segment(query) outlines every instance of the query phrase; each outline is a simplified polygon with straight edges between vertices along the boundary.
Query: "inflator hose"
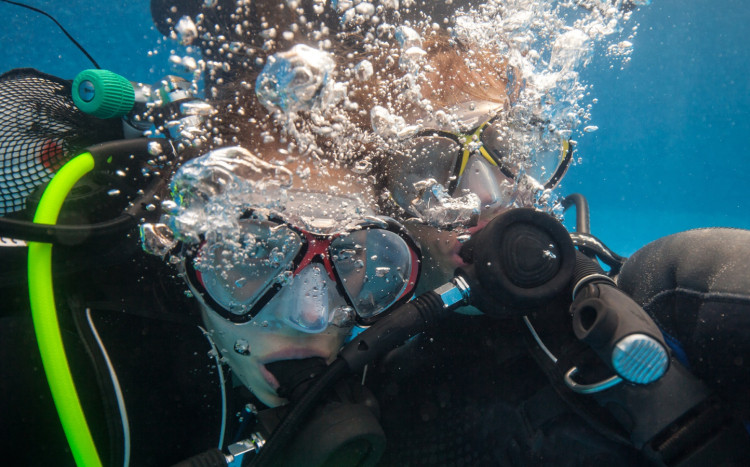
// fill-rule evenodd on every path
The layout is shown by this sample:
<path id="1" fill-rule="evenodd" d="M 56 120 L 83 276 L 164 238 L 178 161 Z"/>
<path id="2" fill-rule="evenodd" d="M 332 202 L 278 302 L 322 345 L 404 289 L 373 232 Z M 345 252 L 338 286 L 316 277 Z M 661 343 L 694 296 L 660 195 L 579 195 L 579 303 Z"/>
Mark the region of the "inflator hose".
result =
<path id="1" fill-rule="evenodd" d="M 576 209 L 576 231 L 580 233 L 590 234 L 590 213 L 587 199 L 581 193 L 573 193 L 564 198 L 561 203 L 565 211 L 571 206 L 575 205 Z"/>
<path id="2" fill-rule="evenodd" d="M 33 322 L 45 373 L 58 414 L 77 466 L 102 466 L 76 391 L 66 356 L 58 321 L 54 297 L 51 268 L 52 244 L 32 242 L 28 246 L 28 277 L 30 302 Z M 34 218 L 35 223 L 55 224 L 66 196 L 79 179 L 94 168 L 94 157 L 89 153 L 84 153 L 67 163 L 50 182 L 41 199 Z"/>
<path id="3" fill-rule="evenodd" d="M 128 214 L 124 214 L 116 218 L 99 223 L 84 225 L 55 225 L 37 222 L 31 223 L 20 220 L 0 218 L 0 237 L 10 238 L 28 241 L 50 243 L 78 244 L 89 238 L 95 238 L 123 233 L 136 225 L 137 221 L 134 217 Z"/>
<path id="4" fill-rule="evenodd" d="M 92 146 L 84 153 L 76 157 L 62 167 L 46 187 L 37 207 L 33 223 L 41 225 L 28 230 L 36 232 L 33 239 L 46 241 L 31 241 L 28 246 L 28 271 L 29 293 L 33 323 L 48 384 L 66 437 L 77 465 L 102 466 L 81 406 L 65 353 L 55 305 L 52 272 L 52 241 L 61 241 L 57 236 L 63 232 L 79 234 L 91 229 L 92 225 L 64 228 L 60 229 L 55 225 L 65 199 L 79 180 L 96 167 L 103 169 L 114 167 L 129 169 L 130 165 L 140 161 L 135 154 L 166 155 L 175 155 L 175 149 L 170 141 L 161 139 L 140 138 L 136 139 L 113 141 Z M 120 216 L 112 221 L 93 225 L 101 227 L 96 233 L 109 234 L 130 226 L 142 209 L 145 202 L 152 199 L 163 183 L 163 179 L 155 178 L 145 190 L 143 195 Z M 142 179 L 142 171 L 133 170 L 131 175 L 137 180 Z"/>

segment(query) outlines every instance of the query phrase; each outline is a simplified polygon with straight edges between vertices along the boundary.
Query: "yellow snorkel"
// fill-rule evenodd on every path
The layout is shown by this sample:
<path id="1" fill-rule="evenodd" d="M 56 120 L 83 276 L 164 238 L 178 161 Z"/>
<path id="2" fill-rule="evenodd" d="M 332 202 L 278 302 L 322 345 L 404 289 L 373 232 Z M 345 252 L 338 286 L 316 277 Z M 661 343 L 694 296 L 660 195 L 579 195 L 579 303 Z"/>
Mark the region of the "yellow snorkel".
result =
<path id="1" fill-rule="evenodd" d="M 174 148 L 167 139 L 142 139 L 124 140 L 93 146 L 64 165 L 52 179 L 44 191 L 35 214 L 31 240 L 28 244 L 28 279 L 30 303 L 34 328 L 46 376 L 61 423 L 72 453 L 78 466 L 101 466 L 102 464 L 94 443 L 72 378 L 61 335 L 55 302 L 52 272 L 52 246 L 60 233 L 80 232 L 81 242 L 90 237 L 122 234 L 136 225 L 140 216 L 145 212 L 144 206 L 153 202 L 164 181 L 161 176 L 154 176 L 142 192 L 142 196 L 117 218 L 107 222 L 85 226 L 64 226 L 56 225 L 63 203 L 77 182 L 95 168 L 109 167 L 123 167 L 144 159 L 133 156 L 146 154 L 157 145 L 160 152 L 174 156 Z"/>
<path id="2" fill-rule="evenodd" d="M 54 297 L 52 274 L 52 243 L 28 242 L 28 278 L 31 309 L 34 327 L 46 376 L 64 431 L 77 465 L 82 466 L 102 466 L 101 462 L 95 446 L 71 375 L 60 332 Z M 45 190 L 34 217 L 34 223 L 56 224 L 63 202 L 75 184 L 86 174 L 94 168 L 94 157 L 87 152 L 73 159 L 60 169 Z"/>

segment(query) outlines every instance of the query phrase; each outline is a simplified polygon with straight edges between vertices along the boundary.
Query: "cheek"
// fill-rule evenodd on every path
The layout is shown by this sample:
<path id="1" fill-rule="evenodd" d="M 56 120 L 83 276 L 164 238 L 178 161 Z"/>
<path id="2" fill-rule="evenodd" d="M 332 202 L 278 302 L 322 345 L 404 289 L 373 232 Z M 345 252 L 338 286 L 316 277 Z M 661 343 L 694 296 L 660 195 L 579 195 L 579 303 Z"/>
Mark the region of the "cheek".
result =
<path id="1" fill-rule="evenodd" d="M 349 335 L 353 331 L 351 327 L 340 328 L 330 324 L 325 330 L 319 333 L 303 333 L 295 331 L 293 338 L 298 346 L 324 351 L 330 357 L 329 360 L 333 360 Z"/>
<path id="2" fill-rule="evenodd" d="M 453 251 L 441 242 L 437 241 L 430 243 L 420 241 L 422 248 L 422 270 L 418 286 L 418 293 L 434 289 L 448 281 L 452 278 L 455 270 L 460 264 L 456 262 Z"/>
<path id="3" fill-rule="evenodd" d="M 335 332 L 329 333 L 322 333 L 314 338 L 314 341 L 308 343 L 308 347 L 317 349 L 327 355 L 326 360 L 329 364 L 335 360 L 348 335 L 348 332 L 343 334 Z"/>
<path id="4" fill-rule="evenodd" d="M 267 326 L 262 326 L 254 322 L 237 324 L 229 322 L 210 310 L 203 308 L 202 313 L 202 318 L 216 347 L 232 366 L 241 366 L 245 368 L 251 367 L 256 357 L 267 353 L 273 350 L 275 341 L 272 332 L 267 332 L 272 323 Z"/>
<path id="5" fill-rule="evenodd" d="M 429 232 L 415 236 L 422 247 L 423 260 L 428 269 L 434 269 L 436 268 L 448 271 L 452 274 L 453 270 L 461 264 L 460 260 L 456 255 L 458 251 L 459 247 L 456 237 L 452 232 Z"/>

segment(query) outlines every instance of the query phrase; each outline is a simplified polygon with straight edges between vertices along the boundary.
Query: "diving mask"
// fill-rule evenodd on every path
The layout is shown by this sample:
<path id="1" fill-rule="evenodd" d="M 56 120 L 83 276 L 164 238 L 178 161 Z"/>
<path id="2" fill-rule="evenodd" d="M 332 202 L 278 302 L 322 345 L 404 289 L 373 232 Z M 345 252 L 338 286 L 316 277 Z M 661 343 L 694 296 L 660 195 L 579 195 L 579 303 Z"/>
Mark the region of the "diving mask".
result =
<path id="1" fill-rule="evenodd" d="M 457 196 L 466 193 L 472 193 L 478 196 L 482 211 L 495 210 L 509 206 L 514 202 L 516 183 L 524 175 L 535 180 L 534 185 L 545 189 L 554 188 L 564 175 L 572 159 L 572 143 L 560 138 L 560 146 L 547 151 L 537 150 L 528 158 L 534 163 L 530 164 L 512 159 L 511 135 L 508 130 L 507 121 L 498 115 L 466 133 L 457 133 L 436 129 L 423 130 L 407 140 L 398 144 L 397 150 L 390 154 L 386 164 L 389 191 L 397 204 L 408 211 L 414 211 L 411 207 L 420 196 L 419 188 L 422 181 L 427 178 L 433 178 L 447 190 L 448 195 Z"/>
<path id="2" fill-rule="evenodd" d="M 353 313 L 354 320 L 361 325 L 370 325 L 389 310 L 412 297 L 420 268 L 420 250 L 401 225 L 389 218 L 368 217 L 346 230 L 331 234 L 324 234 L 300 228 L 279 218 L 250 212 L 240 218 L 240 241 L 220 240 L 203 243 L 185 259 L 186 274 L 192 288 L 199 293 L 207 305 L 225 318 L 235 322 L 249 322 L 285 287 L 304 287 L 310 283 L 315 283 L 305 295 L 305 304 L 290 304 L 281 308 L 284 320 L 292 326 L 305 332 L 322 332 L 331 321 L 342 318 L 333 315 L 324 316 L 328 309 L 323 291 L 329 279 Z M 314 317 L 309 315 L 315 309 L 322 310 Z"/>

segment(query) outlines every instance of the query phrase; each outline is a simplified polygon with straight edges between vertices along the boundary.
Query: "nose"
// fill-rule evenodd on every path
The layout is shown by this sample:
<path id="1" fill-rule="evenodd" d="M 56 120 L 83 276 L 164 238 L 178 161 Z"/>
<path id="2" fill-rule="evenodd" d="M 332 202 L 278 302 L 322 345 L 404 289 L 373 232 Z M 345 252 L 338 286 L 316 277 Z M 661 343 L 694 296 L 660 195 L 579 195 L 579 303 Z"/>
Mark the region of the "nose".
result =
<path id="1" fill-rule="evenodd" d="M 514 181 L 510 179 L 497 167 L 492 165 L 478 153 L 470 157 L 463 174 L 456 188 L 456 193 L 462 193 L 466 190 L 477 195 L 481 203 L 482 211 L 510 205 L 513 201 L 514 195 Z"/>
<path id="2" fill-rule="evenodd" d="M 292 327 L 300 331 L 308 333 L 318 333 L 324 331 L 328 326 L 330 310 L 332 309 L 332 300 L 331 293 L 335 294 L 335 286 L 333 293 L 330 289 L 333 285 L 328 277 L 323 265 L 314 263 L 304 269 L 294 278 L 294 282 L 284 292 L 287 298 L 280 311 L 284 316 L 285 321 Z"/>

